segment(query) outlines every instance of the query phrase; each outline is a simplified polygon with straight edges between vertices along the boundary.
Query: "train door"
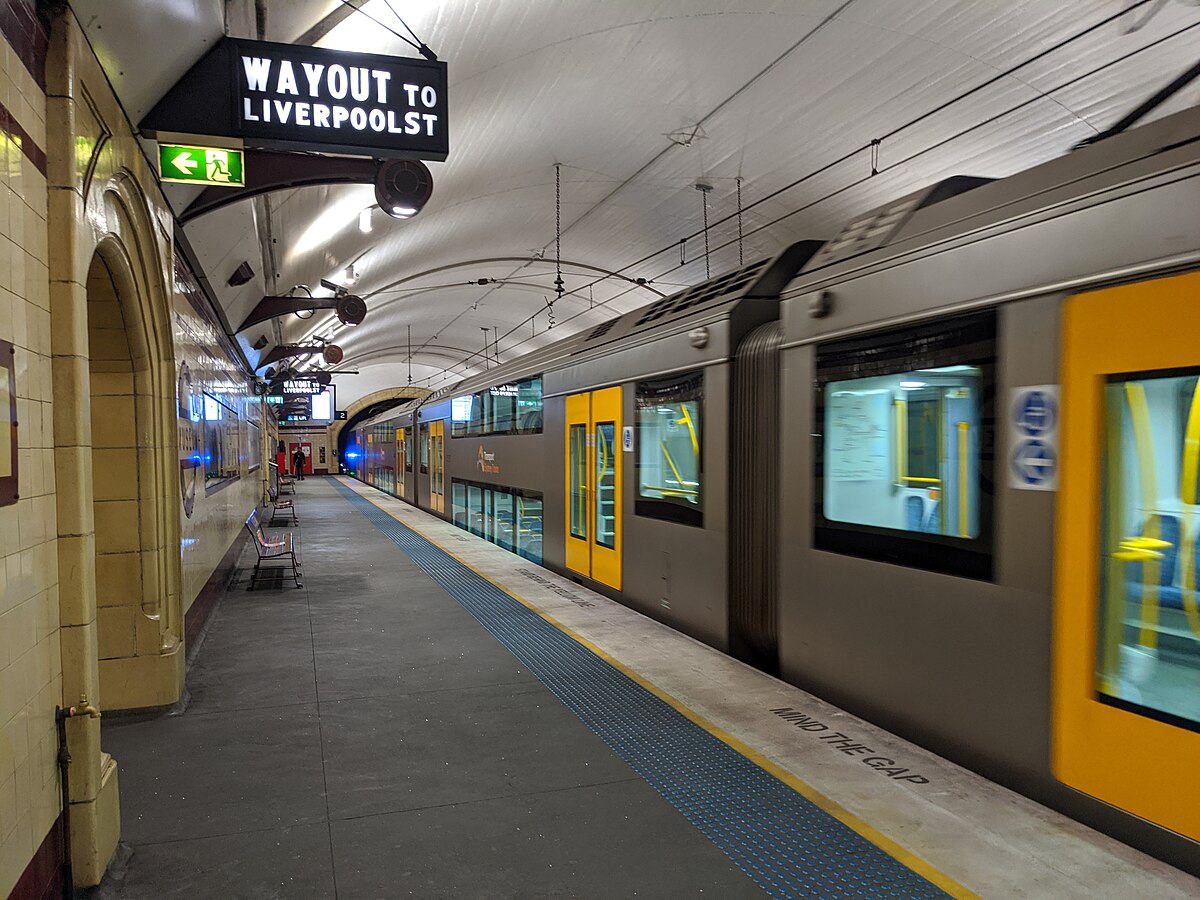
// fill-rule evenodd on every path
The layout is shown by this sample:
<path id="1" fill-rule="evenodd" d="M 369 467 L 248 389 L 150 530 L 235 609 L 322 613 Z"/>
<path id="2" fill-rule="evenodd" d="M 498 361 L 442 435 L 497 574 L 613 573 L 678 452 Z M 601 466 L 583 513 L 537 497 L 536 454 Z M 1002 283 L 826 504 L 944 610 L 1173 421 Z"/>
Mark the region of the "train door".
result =
<path id="1" fill-rule="evenodd" d="M 405 497 L 406 473 L 406 446 L 405 439 L 406 427 L 397 427 L 395 434 L 395 460 L 396 496 Z"/>
<path id="2" fill-rule="evenodd" d="M 429 423 L 430 435 L 430 474 L 431 510 L 441 513 L 445 512 L 444 451 L 444 420 L 438 420 Z"/>
<path id="3" fill-rule="evenodd" d="M 622 405 L 622 388 L 613 388 L 568 396 L 566 400 L 566 495 L 566 566 L 572 570 L 618 590 L 622 587 L 621 507 L 622 489 L 621 417 Z"/>
<path id="4" fill-rule="evenodd" d="M 1064 319 L 1061 489 L 1057 511 L 1052 754 L 1054 773 L 1065 784 L 1189 838 L 1200 840 L 1200 574 L 1200 321 L 1194 306 L 1200 291 L 1200 274 L 1188 274 L 1113 288 L 1069 298 Z"/>

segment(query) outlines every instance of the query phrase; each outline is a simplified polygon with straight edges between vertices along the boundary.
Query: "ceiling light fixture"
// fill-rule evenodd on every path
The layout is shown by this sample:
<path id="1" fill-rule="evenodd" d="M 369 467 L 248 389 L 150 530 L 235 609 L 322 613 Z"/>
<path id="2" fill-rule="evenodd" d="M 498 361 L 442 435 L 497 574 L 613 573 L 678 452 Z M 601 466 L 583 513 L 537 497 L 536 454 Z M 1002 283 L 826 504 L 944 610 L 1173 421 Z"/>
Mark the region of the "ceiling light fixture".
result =
<path id="1" fill-rule="evenodd" d="M 373 227 L 371 217 L 373 207 L 367 207 L 360 212 L 359 217 L 359 229 L 361 233 L 372 233 Z"/>
<path id="2" fill-rule="evenodd" d="M 408 218 L 416 214 L 418 210 L 411 207 L 394 206 L 391 210 L 391 215 L 398 218 Z"/>
<path id="3" fill-rule="evenodd" d="M 342 284 L 347 287 L 353 286 L 358 281 L 358 275 L 352 262 L 346 269 L 342 279 Z"/>

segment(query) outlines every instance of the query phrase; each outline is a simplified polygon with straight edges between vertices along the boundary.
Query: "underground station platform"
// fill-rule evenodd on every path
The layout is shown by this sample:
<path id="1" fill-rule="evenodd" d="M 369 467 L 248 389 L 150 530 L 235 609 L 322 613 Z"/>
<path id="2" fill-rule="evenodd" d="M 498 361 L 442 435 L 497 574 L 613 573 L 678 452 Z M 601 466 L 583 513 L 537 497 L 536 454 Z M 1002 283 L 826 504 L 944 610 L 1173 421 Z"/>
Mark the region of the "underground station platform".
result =
<path id="1" fill-rule="evenodd" d="M 268 571 L 247 591 L 255 554 L 249 547 L 191 657 L 186 700 L 166 715 L 113 718 L 106 724 L 107 749 L 123 762 L 122 853 L 95 898 L 238 897 L 932 897 L 1179 898 L 1200 896 L 1199 881 L 428 514 L 347 478 L 307 480 L 296 499 L 302 588 L 283 570 Z"/>

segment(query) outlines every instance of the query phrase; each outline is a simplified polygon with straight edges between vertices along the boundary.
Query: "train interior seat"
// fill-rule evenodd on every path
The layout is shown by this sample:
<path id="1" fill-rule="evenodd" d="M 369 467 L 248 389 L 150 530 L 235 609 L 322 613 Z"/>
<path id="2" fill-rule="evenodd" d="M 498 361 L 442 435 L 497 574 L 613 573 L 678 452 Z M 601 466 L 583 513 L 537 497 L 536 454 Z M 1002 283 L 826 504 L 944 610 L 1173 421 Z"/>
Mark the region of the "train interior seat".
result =
<path id="1" fill-rule="evenodd" d="M 1159 603 L 1161 607 L 1183 609 L 1183 587 L 1177 583 L 1181 529 L 1178 516 L 1166 514 L 1154 514 L 1147 519 L 1140 531 L 1140 536 L 1156 538 L 1168 543 L 1169 547 L 1161 548 L 1161 558 L 1157 561 L 1158 569 Z M 1146 576 L 1143 563 L 1136 562 L 1129 565 L 1127 585 L 1129 599 L 1140 603 Z"/>

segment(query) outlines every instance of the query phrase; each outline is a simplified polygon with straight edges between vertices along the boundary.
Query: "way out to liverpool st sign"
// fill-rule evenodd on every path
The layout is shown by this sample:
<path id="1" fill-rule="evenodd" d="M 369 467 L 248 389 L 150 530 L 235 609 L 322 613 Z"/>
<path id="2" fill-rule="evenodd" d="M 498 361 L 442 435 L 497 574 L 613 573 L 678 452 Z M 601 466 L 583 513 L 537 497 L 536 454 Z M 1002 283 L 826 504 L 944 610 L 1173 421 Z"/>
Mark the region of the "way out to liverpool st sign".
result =
<path id="1" fill-rule="evenodd" d="M 443 160 L 449 153 L 446 63 L 225 37 L 178 82 L 140 124 L 144 132 L 216 135 L 241 138 L 247 146 L 405 158 Z"/>

